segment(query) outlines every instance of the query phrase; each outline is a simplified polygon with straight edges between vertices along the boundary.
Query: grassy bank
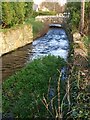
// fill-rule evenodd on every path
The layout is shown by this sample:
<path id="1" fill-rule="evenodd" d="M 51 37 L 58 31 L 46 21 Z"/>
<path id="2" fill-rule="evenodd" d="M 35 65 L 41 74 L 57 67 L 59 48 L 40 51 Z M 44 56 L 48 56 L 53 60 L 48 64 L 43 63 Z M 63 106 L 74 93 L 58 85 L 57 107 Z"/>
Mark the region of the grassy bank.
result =
<path id="1" fill-rule="evenodd" d="M 88 50 L 89 52 L 90 42 L 90 35 L 86 35 L 83 37 L 83 41 L 85 46 Z M 90 54 L 89 53 L 89 55 L 90 55 Z"/>
<path id="2" fill-rule="evenodd" d="M 38 37 L 42 36 L 42 34 L 45 34 L 46 30 L 45 32 L 45 28 L 44 23 L 37 21 L 35 21 L 35 18 L 31 17 L 33 18 L 27 18 L 29 19 L 25 20 L 24 24 L 15 25 L 10 28 L 8 28 L 0 29 L 0 32 L 7 32 L 8 30 L 12 30 L 17 29 L 25 25 L 26 24 L 27 25 L 28 24 L 32 25 L 33 29 L 33 37 L 34 39 Z"/>
<path id="3" fill-rule="evenodd" d="M 67 111 L 66 109 L 66 118 L 64 119 L 71 120 L 69 119 L 76 120 L 89 120 L 90 118 L 90 87 L 90 81 L 89 83 L 90 78 L 89 74 L 90 60 L 90 49 L 89 51 L 90 43 L 90 36 L 84 34 L 83 38 L 81 35 L 81 39 L 80 39 L 76 41 L 80 41 L 80 45 L 75 46 L 77 45 L 74 43 L 73 34 L 75 33 L 79 33 L 79 30 L 74 29 L 76 28 L 75 24 L 72 25 L 70 20 L 69 20 L 66 26 L 67 29 L 66 30 L 69 36 L 70 44 L 70 55 L 68 61 L 69 61 L 68 66 L 69 69 L 68 74 L 69 74 L 66 87 L 67 98 L 67 102 L 68 104 L 66 105 L 68 109 Z M 86 49 L 87 53 L 84 52 L 83 46 Z M 83 56 L 85 55 L 81 53 L 84 53 L 87 54 L 87 56 Z M 77 48 L 77 52 L 76 50 Z M 65 112 L 65 109 L 64 110 Z"/>
<path id="4" fill-rule="evenodd" d="M 44 32 L 44 35 L 46 31 L 44 31 L 44 30 L 44 26 L 45 28 L 44 23 L 37 21 L 35 21 L 35 18 L 30 18 L 26 20 L 25 23 L 27 24 L 31 24 L 33 28 L 33 35 L 34 39 L 38 37 L 42 36 L 43 32 Z"/>
<path id="5" fill-rule="evenodd" d="M 6 114 L 7 116 L 10 114 L 13 116 L 11 117 L 20 118 L 24 118 L 47 117 L 49 116 L 50 118 L 50 114 L 47 110 L 43 103 L 43 99 L 44 97 L 43 95 L 47 96 L 48 92 L 48 88 L 49 84 L 56 85 L 55 84 L 55 83 L 58 79 L 59 75 L 58 69 L 59 71 L 65 64 L 64 60 L 59 57 L 57 58 L 53 56 L 47 56 L 42 59 L 38 59 L 33 61 L 20 71 L 15 74 L 5 81 L 4 81 L 2 85 L 3 91 L 3 110 L 4 118 Z M 51 79 L 50 83 L 49 83 L 50 77 Z"/>
<path id="6" fill-rule="evenodd" d="M 70 71 L 70 72 L 67 83 L 67 89 L 68 93 L 67 97 L 68 105 L 68 110 L 66 116 L 67 114 L 67 119 L 70 120 L 68 119 L 77 120 L 89 120 L 90 116 L 90 93 L 89 95 L 90 89 L 90 85 L 86 82 L 90 79 L 84 76 L 86 75 L 80 70 L 80 67 L 73 65 Z"/>

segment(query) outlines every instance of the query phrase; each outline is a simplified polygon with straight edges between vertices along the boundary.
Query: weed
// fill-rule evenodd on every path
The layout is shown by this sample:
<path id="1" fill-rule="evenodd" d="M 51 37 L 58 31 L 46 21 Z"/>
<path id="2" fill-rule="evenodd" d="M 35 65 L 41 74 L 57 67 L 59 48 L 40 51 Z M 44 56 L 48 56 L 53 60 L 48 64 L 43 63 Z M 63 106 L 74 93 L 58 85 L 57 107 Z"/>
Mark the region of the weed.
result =
<path id="1" fill-rule="evenodd" d="M 18 118 L 27 118 L 44 117 L 49 116 L 49 114 L 41 101 L 42 98 L 44 98 L 43 96 L 43 92 L 47 97 L 48 85 L 48 81 L 51 76 L 52 79 L 53 75 L 56 81 L 58 78 L 59 73 L 58 73 L 57 69 L 61 69 L 65 64 L 64 60 L 59 57 L 51 56 L 45 56 L 47 57 L 37 59 L 28 64 L 27 66 L 20 71 L 15 74 L 8 79 L 3 82 L 2 87 L 3 92 L 2 90 L 3 95 L 2 98 L 3 102 L 2 106 L 3 114 L 4 118 L 5 116 L 7 117 L 9 113 L 13 115 L 13 117 Z M 54 87 L 54 83 L 52 80 L 52 84 Z"/>

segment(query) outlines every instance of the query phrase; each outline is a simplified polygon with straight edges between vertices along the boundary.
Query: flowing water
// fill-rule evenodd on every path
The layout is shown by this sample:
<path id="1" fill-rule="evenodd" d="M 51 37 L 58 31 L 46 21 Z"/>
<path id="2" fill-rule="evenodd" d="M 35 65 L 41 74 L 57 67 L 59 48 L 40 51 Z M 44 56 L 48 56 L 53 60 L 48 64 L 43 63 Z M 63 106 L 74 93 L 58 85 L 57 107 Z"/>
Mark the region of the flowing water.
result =
<path id="1" fill-rule="evenodd" d="M 41 37 L 42 38 L 37 39 L 31 44 L 25 46 L 14 51 L 2 56 L 2 74 L 3 80 L 4 80 L 10 76 L 18 70 L 27 64 L 28 61 L 32 61 L 32 60 L 49 54 L 62 57 L 66 62 L 67 60 L 69 49 L 69 42 L 66 34 L 64 29 L 60 28 L 50 28 L 45 36 Z M 63 68 L 62 72 L 64 72 L 65 69 Z"/>

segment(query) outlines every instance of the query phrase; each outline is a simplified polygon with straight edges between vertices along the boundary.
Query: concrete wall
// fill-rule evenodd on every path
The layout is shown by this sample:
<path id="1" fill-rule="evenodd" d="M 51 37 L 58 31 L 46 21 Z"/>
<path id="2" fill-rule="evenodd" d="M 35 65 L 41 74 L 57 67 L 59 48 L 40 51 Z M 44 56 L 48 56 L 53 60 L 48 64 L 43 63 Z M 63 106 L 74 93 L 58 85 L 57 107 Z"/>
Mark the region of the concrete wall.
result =
<path id="1" fill-rule="evenodd" d="M 20 27 L 19 27 L 16 29 L 11 29 L 6 32 L 0 32 L 0 56 L 5 53 L 7 53 L 18 48 L 30 43 L 34 40 L 33 39 L 32 26 L 30 25 L 26 26 L 28 25 L 24 25 Z"/>

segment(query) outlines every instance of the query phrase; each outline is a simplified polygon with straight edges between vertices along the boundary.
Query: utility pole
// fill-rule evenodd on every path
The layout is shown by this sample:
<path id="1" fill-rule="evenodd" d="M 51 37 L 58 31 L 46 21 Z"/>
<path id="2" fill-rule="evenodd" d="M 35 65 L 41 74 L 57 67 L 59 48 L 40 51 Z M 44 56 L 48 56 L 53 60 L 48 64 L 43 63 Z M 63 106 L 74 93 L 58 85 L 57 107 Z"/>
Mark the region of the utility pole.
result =
<path id="1" fill-rule="evenodd" d="M 81 25 L 80 29 L 80 33 L 83 34 L 84 26 L 84 19 L 85 7 L 85 0 L 81 0 L 81 23 L 80 27 Z"/>

